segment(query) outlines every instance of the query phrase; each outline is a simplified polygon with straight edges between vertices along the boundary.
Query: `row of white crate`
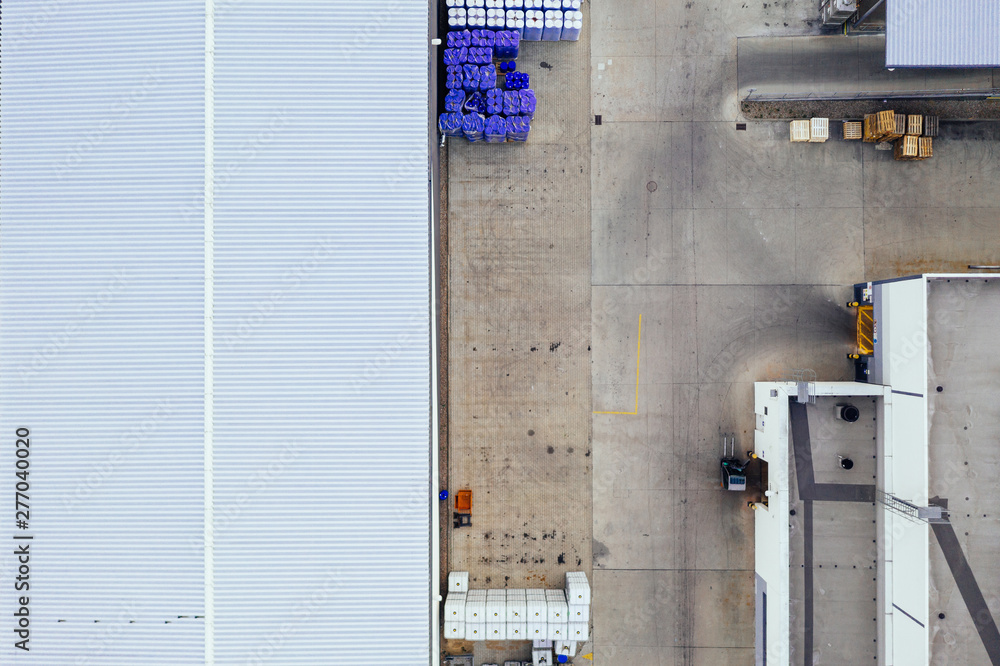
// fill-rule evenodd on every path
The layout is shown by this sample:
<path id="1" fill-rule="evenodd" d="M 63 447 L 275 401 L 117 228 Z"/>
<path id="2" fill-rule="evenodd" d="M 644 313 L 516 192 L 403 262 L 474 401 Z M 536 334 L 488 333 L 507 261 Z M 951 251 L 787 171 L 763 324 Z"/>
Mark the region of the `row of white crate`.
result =
<path id="1" fill-rule="evenodd" d="M 582 0 L 446 0 L 446 8 L 481 8 L 514 9 L 521 10 L 546 9 L 579 10 L 582 5 Z"/>
<path id="2" fill-rule="evenodd" d="M 584 641 L 589 639 L 589 622 L 567 622 L 557 623 L 535 622 L 516 622 L 512 623 L 500 622 L 452 622 L 446 620 L 444 624 L 444 635 L 446 639 L 475 641 L 482 640 L 537 640 Z"/>
<path id="3" fill-rule="evenodd" d="M 520 598 L 512 597 L 505 598 L 469 596 L 465 593 L 451 593 L 445 601 L 444 614 L 445 621 L 465 622 L 472 623 L 488 621 L 499 622 L 520 622 L 531 621 L 555 623 L 570 621 L 581 622 L 589 622 L 589 604 L 567 604 L 565 600 L 556 598 L 542 599 L 535 597 Z"/>
<path id="4" fill-rule="evenodd" d="M 547 589 L 536 588 L 532 589 L 479 589 L 473 590 L 469 588 L 469 573 L 460 571 L 449 572 L 447 585 L 449 594 L 454 593 L 466 593 L 472 596 L 484 596 L 488 598 L 528 598 L 533 597 L 546 599 L 550 598 L 561 599 L 572 605 L 589 605 L 591 601 L 591 591 L 585 572 L 566 572 L 565 590 Z"/>
<path id="5" fill-rule="evenodd" d="M 583 13 L 578 10 L 549 10 L 545 11 L 535 10 L 472 9 L 453 8 L 448 10 L 448 25 L 450 30 L 470 29 L 515 30 L 525 41 L 577 41 L 583 26 Z"/>

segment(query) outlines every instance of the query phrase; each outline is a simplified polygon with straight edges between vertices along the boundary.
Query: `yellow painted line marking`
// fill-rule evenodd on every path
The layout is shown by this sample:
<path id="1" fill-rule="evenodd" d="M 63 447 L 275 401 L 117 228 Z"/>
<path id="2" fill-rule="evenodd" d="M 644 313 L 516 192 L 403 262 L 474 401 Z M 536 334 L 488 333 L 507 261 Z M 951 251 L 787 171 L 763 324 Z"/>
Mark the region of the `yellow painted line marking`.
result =
<path id="1" fill-rule="evenodd" d="M 639 393 L 639 370 L 641 350 L 641 336 L 642 316 L 640 313 L 639 318 L 637 344 L 636 377 L 635 388 L 635 410 L 630 412 L 618 411 L 594 411 L 593 414 L 635 415 L 638 415 Z"/>
<path id="2" fill-rule="evenodd" d="M 593 654 L 591 653 L 589 653 L 585 655 L 581 655 L 581 658 L 591 660 L 589 661 L 593 661 Z"/>

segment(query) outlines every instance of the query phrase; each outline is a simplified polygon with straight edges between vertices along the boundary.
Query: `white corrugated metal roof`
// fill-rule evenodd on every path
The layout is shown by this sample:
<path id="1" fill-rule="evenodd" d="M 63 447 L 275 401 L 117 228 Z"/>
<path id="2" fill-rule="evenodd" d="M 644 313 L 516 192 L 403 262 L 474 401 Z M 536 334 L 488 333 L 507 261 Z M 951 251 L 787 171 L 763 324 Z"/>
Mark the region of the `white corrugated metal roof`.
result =
<path id="1" fill-rule="evenodd" d="M 886 67 L 1000 67 L 1000 4 L 994 0 L 951 0 L 947 3 L 936 0 L 887 0 L 886 51 Z"/>
<path id="2" fill-rule="evenodd" d="M 0 541 L 10 545 L 13 531 L 32 535 L 31 657 L 44 664 L 359 664 L 378 651 L 379 663 L 407 665 L 430 662 L 432 649 L 431 434 L 430 236 L 428 175 L 427 4 L 399 3 L 381 16 L 359 3 L 216 1 L 213 20 L 206 20 L 206 0 L 95 0 L 85 3 L 4 3 L 0 175 L 0 433 L 9 438 L 0 455 L 0 490 L 14 495 L 14 429 L 31 428 L 31 527 L 14 531 L 12 513 L 0 519 Z M 0 595 L 0 663 L 14 656 L 12 596 Z M 6 544 L 0 559 L 0 588 L 12 591 L 16 564 Z M 203 204 L 206 178 L 215 183 L 208 215 Z"/>

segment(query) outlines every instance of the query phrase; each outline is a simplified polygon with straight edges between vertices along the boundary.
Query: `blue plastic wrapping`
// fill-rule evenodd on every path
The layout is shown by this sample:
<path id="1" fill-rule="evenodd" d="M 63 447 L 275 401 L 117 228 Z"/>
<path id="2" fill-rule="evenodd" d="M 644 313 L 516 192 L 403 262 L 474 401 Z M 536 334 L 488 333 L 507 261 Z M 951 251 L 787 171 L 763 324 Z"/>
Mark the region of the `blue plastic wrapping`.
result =
<path id="1" fill-rule="evenodd" d="M 475 91 L 479 89 L 480 77 L 480 69 L 478 66 L 470 64 L 462 65 L 463 69 L 463 77 L 462 86 L 465 91 Z"/>
<path id="2" fill-rule="evenodd" d="M 518 91 L 519 101 L 520 113 L 530 118 L 533 118 L 536 106 L 536 99 L 533 90 L 529 89 Z"/>
<path id="3" fill-rule="evenodd" d="M 507 127 L 505 119 L 501 116 L 497 115 L 490 115 L 486 121 L 484 134 L 486 143 L 502 143 L 506 141 L 507 137 Z"/>
<path id="4" fill-rule="evenodd" d="M 471 30 L 465 29 L 463 30 L 448 32 L 448 46 L 453 48 L 468 47 L 472 45 L 471 37 L 472 35 Z"/>
<path id="5" fill-rule="evenodd" d="M 520 113 L 520 97 L 517 91 L 505 91 L 503 94 L 503 111 L 504 115 L 511 116 L 516 115 Z"/>
<path id="6" fill-rule="evenodd" d="M 496 67 L 491 64 L 480 67 L 480 90 L 486 91 L 497 86 L 497 76 Z"/>
<path id="7" fill-rule="evenodd" d="M 493 115 L 503 113 L 503 91 L 496 88 L 486 91 L 486 113 Z"/>
<path id="8" fill-rule="evenodd" d="M 530 129 L 530 119 L 526 116 L 512 116 L 505 119 L 507 139 L 510 141 L 523 142 L 527 140 Z"/>
<path id="9" fill-rule="evenodd" d="M 509 60 L 513 60 L 517 58 L 519 54 L 520 34 L 514 30 L 505 30 L 497 32 L 496 41 L 494 48 L 495 55 L 498 59 Z"/>
<path id="10" fill-rule="evenodd" d="M 443 135 L 456 137 L 463 136 L 463 126 L 464 116 L 460 113 L 442 113 L 439 118 L 439 129 Z"/>
<path id="11" fill-rule="evenodd" d="M 466 113 L 485 113 L 487 109 L 487 105 L 483 95 L 479 92 L 472 92 L 466 99 L 461 110 Z"/>
<path id="12" fill-rule="evenodd" d="M 462 127 L 462 132 L 470 142 L 484 141 L 485 137 L 485 118 L 482 114 L 476 113 L 469 113 L 464 116 Z"/>
<path id="13" fill-rule="evenodd" d="M 465 93 L 457 89 L 451 89 L 447 94 L 445 100 L 445 110 L 448 112 L 456 112 L 461 111 L 466 100 Z"/>
<path id="14" fill-rule="evenodd" d="M 459 89 L 463 88 L 464 78 L 463 66 L 459 65 L 447 66 L 446 88 L 451 89 Z"/>
<path id="15" fill-rule="evenodd" d="M 494 47 L 496 34 L 494 30 L 486 29 L 478 29 L 472 31 L 471 40 L 471 45 L 478 47 Z"/>
<path id="16" fill-rule="evenodd" d="M 448 48 L 443 51 L 443 60 L 445 65 L 460 65 L 468 62 L 468 49 L 464 47 L 458 48 Z"/>

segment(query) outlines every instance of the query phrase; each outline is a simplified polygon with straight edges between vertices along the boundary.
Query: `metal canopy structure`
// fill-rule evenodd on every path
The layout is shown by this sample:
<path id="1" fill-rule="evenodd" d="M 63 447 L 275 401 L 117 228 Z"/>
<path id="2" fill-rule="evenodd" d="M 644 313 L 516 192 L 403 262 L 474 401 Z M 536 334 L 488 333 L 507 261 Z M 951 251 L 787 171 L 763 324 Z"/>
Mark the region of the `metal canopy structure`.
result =
<path id="1" fill-rule="evenodd" d="M 944 3 L 934 0 L 887 0 L 885 65 L 889 68 L 904 67 L 941 67 L 945 68 L 1000 67 L 1000 4 L 992 0 L 954 0 Z"/>

